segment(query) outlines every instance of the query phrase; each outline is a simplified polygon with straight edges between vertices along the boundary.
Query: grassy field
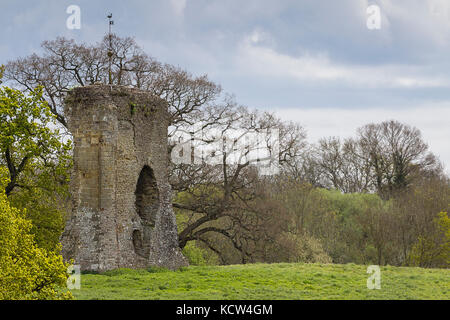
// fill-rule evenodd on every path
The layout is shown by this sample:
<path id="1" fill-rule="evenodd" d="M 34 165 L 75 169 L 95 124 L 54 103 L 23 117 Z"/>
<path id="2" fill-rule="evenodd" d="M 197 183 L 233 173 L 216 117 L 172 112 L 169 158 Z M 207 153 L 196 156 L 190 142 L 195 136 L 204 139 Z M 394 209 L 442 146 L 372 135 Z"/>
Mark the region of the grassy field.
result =
<path id="1" fill-rule="evenodd" d="M 366 266 L 350 264 L 345 265 L 295 264 L 282 263 L 284 264 L 266 264 L 198 267 L 193 266 L 176 271 L 170 271 L 157 269 L 139 270 L 122 269 L 99 274 L 81 274 L 81 290 L 73 290 L 76 299 L 160 299 L 164 300 L 181 299 L 209 299 L 222 300 L 233 299 L 246 300 L 269 299 L 297 300 L 308 299 L 450 299 L 450 270 L 411 268 L 381 267 L 381 290 L 368 290 L 366 283 L 368 276 Z"/>

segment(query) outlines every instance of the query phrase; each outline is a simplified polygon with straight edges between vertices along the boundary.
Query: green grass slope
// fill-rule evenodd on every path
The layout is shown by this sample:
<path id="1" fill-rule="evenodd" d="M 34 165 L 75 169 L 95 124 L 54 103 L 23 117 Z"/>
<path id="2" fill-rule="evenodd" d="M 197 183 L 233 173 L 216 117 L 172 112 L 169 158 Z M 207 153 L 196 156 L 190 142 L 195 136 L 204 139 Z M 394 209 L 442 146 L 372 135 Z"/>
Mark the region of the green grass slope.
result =
<path id="1" fill-rule="evenodd" d="M 99 274 L 81 274 L 81 290 L 74 290 L 73 294 L 78 299 L 159 299 L 163 300 L 182 299 L 194 300 L 203 299 L 225 300 L 230 299 L 246 300 L 269 299 L 297 300 L 312 299 L 450 299 L 450 270 L 389 267 L 381 267 L 381 290 L 367 290 L 367 267 L 353 264 L 341 265 L 325 264 L 283 264 L 265 264 L 197 267 L 193 266 L 176 271 L 158 270 L 159 269 L 139 270 L 122 269 Z"/>

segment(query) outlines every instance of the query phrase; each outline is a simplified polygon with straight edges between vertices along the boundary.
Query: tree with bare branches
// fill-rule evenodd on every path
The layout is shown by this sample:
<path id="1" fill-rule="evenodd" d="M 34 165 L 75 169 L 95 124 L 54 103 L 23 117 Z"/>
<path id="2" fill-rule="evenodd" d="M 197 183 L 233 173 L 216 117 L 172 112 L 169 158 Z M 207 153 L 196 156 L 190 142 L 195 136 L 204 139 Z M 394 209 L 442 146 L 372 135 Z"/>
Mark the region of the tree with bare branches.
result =
<path id="1" fill-rule="evenodd" d="M 186 71 L 168 64 L 162 64 L 144 53 L 135 41 L 129 37 L 122 38 L 112 34 L 110 47 L 109 36 L 105 36 L 102 42 L 92 45 L 77 42 L 63 38 L 43 42 L 42 46 L 44 53 L 40 55 L 35 54 L 8 62 L 5 67 L 5 79 L 23 90 L 31 92 L 38 86 L 42 86 L 44 90 L 44 98 L 48 103 L 60 123 L 66 127 L 66 120 L 62 110 L 63 100 L 67 91 L 76 86 L 83 86 L 98 83 L 109 84 L 109 63 L 111 58 L 111 84 L 129 86 L 147 90 L 168 101 L 172 124 L 190 120 L 188 115 L 198 112 L 209 103 L 217 99 L 221 92 L 221 88 L 209 80 L 206 75 L 194 77 Z"/>

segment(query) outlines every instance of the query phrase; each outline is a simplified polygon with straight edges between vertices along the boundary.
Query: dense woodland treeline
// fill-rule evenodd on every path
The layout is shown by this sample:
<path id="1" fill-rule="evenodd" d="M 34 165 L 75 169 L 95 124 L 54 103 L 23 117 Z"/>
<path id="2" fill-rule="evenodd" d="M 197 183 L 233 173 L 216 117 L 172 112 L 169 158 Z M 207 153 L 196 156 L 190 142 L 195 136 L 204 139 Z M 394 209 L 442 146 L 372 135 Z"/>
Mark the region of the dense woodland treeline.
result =
<path id="1" fill-rule="evenodd" d="M 226 136 L 236 129 L 246 132 L 263 132 L 278 128 L 280 135 L 280 149 L 270 149 L 272 158 L 279 162 L 279 173 L 271 176 L 261 176 L 253 162 L 233 163 L 225 150 L 214 156 L 220 158 L 220 164 L 171 164 L 169 175 L 174 194 L 173 204 L 178 217 L 180 246 L 193 264 L 218 264 L 295 261 L 306 262 L 411 265 L 448 268 L 450 261 L 450 224 L 448 216 L 450 201 L 450 181 L 438 159 L 429 150 L 418 129 L 393 120 L 360 127 L 353 138 L 328 137 L 314 144 L 307 143 L 307 133 L 299 124 L 284 122 L 268 112 L 252 111 L 239 104 L 205 76 L 195 77 L 182 69 L 159 62 L 145 54 L 132 38 L 123 38 L 113 35 L 110 49 L 108 36 L 102 42 L 91 45 L 61 38 L 43 43 L 43 55 L 36 54 L 8 62 L 3 70 L 6 84 L 22 91 L 4 93 L 7 98 L 25 101 L 22 107 L 44 123 L 55 121 L 62 130 L 24 125 L 24 118 L 19 105 L 15 114 L 3 109 L 7 120 L 0 133 L 0 164 L 8 173 L 9 182 L 4 189 L 10 203 L 20 209 L 26 208 L 38 245 L 48 250 L 55 250 L 64 225 L 68 204 L 67 180 L 70 169 L 70 142 L 62 143 L 66 121 L 62 108 L 64 96 L 71 88 L 100 82 L 132 86 L 148 91 L 167 100 L 170 114 L 169 153 L 176 149 L 177 135 L 195 123 L 203 123 L 199 129 L 213 129 Z M 37 129 L 42 138 L 31 138 L 29 132 Z M 203 136 L 201 143 L 211 143 L 211 137 Z M 33 113 L 35 105 L 46 112 Z M 243 156 L 252 150 L 242 149 Z"/>

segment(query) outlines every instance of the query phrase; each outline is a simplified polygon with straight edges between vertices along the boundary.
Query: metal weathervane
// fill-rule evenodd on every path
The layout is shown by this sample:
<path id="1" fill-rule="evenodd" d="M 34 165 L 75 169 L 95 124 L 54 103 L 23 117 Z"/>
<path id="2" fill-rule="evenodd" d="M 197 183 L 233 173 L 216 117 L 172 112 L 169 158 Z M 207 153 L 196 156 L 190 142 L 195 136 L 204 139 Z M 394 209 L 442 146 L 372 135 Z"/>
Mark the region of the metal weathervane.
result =
<path id="1" fill-rule="evenodd" d="M 109 67 L 108 71 L 109 77 L 109 83 L 111 86 L 112 82 L 112 73 L 111 75 L 112 61 L 113 52 L 112 47 L 112 26 L 114 25 L 114 21 L 112 19 L 113 16 L 111 12 L 107 17 L 109 21 L 109 35 L 108 33 L 109 39 L 109 43 L 108 54 L 107 52 L 109 59 Z"/>

